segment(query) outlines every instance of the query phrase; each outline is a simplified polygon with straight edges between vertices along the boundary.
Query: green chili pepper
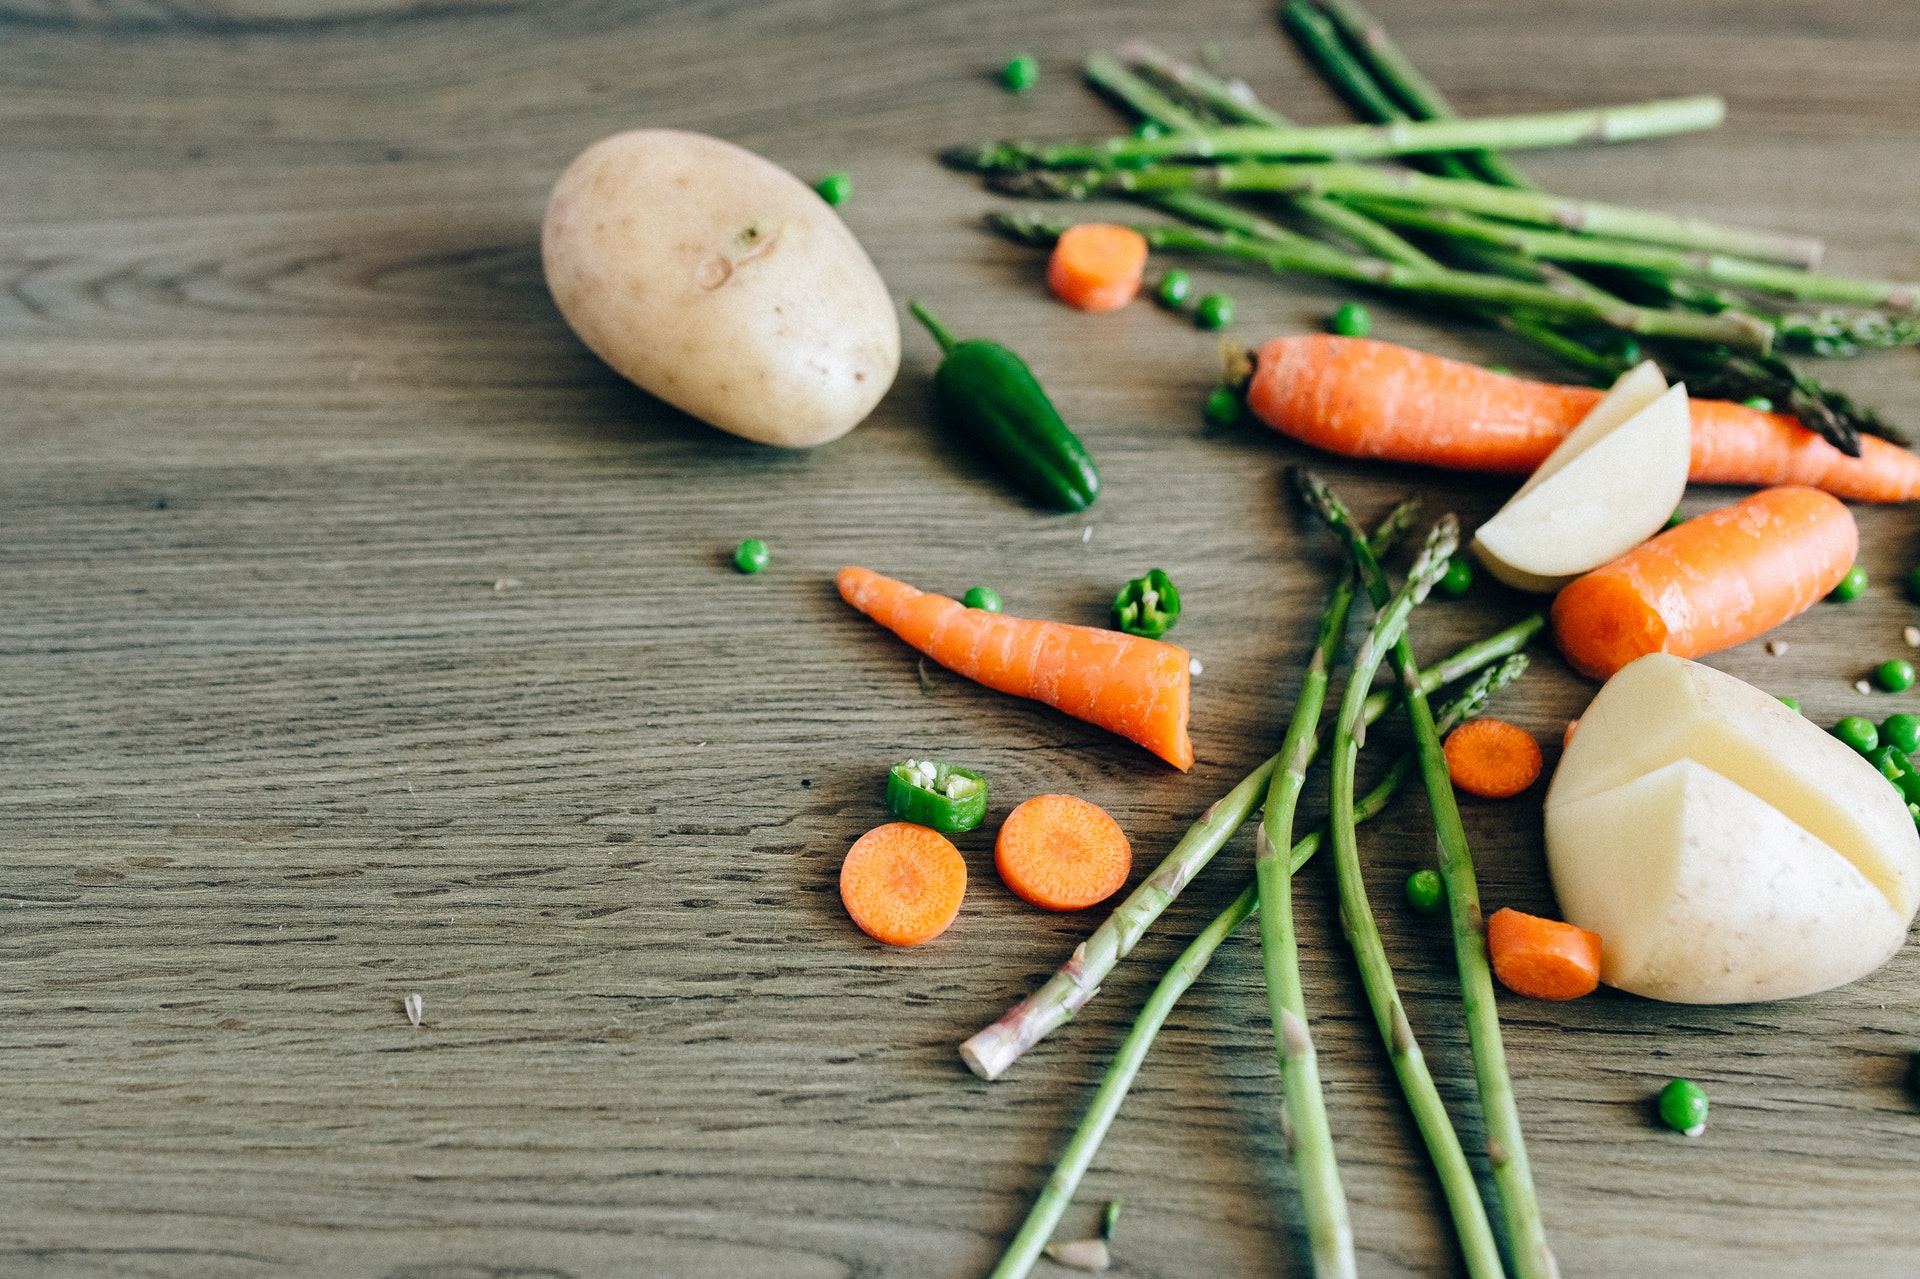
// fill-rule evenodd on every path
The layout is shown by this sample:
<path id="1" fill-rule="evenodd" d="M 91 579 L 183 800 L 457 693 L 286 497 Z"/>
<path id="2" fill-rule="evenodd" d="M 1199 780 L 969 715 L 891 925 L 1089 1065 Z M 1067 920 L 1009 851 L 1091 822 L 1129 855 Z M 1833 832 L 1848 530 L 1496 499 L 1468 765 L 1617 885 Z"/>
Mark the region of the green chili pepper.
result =
<path id="1" fill-rule="evenodd" d="M 1707 1096 L 1698 1084 L 1683 1079 L 1676 1079 L 1669 1082 L 1659 1094 L 1659 1112 L 1662 1119 L 1668 1126 L 1688 1136 L 1698 1136 L 1704 1131 L 1709 1107 Z"/>
<path id="2" fill-rule="evenodd" d="M 936 391 L 943 408 L 966 435 L 1044 505 L 1067 511 L 1082 511 L 1096 499 L 1100 485 L 1098 470 L 1082 444 L 1068 429 L 1025 363 L 1005 345 L 985 340 L 956 341 L 916 300 L 908 307 L 942 347 L 944 358 L 935 376 Z"/>
<path id="3" fill-rule="evenodd" d="M 1155 568 L 1142 578 L 1131 580 L 1116 595 L 1113 605 L 1113 615 L 1116 628 L 1126 633 L 1149 638 L 1160 638 L 1176 624 L 1181 610 L 1180 594 L 1162 569 Z"/>
<path id="4" fill-rule="evenodd" d="M 1911 811 L 1920 803 L 1920 773 L 1906 753 L 1896 746 L 1887 743 L 1866 754 L 1866 758 L 1899 792 Z"/>
<path id="5" fill-rule="evenodd" d="M 908 759 L 890 768 L 887 783 L 887 807 L 900 819 L 946 833 L 963 832 L 977 827 L 984 818 L 987 800 L 987 783 L 980 773 L 930 760 Z"/>

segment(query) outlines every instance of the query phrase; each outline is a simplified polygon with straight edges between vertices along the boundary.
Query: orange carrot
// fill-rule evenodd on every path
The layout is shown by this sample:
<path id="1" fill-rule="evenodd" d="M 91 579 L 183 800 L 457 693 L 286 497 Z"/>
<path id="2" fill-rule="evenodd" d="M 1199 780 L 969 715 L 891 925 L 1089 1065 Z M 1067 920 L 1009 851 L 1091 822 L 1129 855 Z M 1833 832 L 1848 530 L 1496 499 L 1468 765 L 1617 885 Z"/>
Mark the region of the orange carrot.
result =
<path id="1" fill-rule="evenodd" d="M 1045 793 L 1023 802 L 1008 815 L 998 834 L 995 849 L 996 867 L 1009 889 L 1024 900 L 1043 909 L 1062 911 L 1082 909 L 1104 900 L 1123 887 L 1131 867 L 1130 843 L 1117 823 L 1099 807 L 1075 796 Z"/>
<path id="2" fill-rule="evenodd" d="M 1503 907 L 1487 920 L 1487 945 L 1494 973 L 1512 992 L 1532 999 L 1565 1000 L 1587 995 L 1597 987 L 1600 969 L 1601 938 L 1595 933 L 1564 922 L 1548 920 Z"/>
<path id="3" fill-rule="evenodd" d="M 951 841 L 928 827 L 896 821 L 868 831 L 852 845 L 842 867 L 840 889 L 843 903 L 856 924 L 876 940 L 898 946 L 914 946 L 940 935 L 955 918 L 966 890 L 966 862 Z"/>
<path id="4" fill-rule="evenodd" d="M 1063 301 L 1079 309 L 1097 312 L 1112 311 L 1125 306 L 1137 294 L 1148 253 L 1146 238 L 1132 228 L 1109 224 L 1087 223 L 1068 228 L 1057 240 L 1048 265 L 1048 286 Z"/>
<path id="5" fill-rule="evenodd" d="M 1495 719 L 1481 718 L 1468 721 L 1448 735 L 1443 750 L 1454 786 L 1479 797 L 1505 799 L 1524 791 L 1541 773 L 1543 762 L 1542 750 L 1531 734 L 1515 725 Z"/>
<path id="6" fill-rule="evenodd" d="M 1570 745 L 1580 720 L 1576 718 L 1568 721 L 1563 732 L 1562 747 L 1564 752 Z"/>
<path id="7" fill-rule="evenodd" d="M 1528 381 L 1378 341 L 1319 334 L 1273 339 L 1260 348 L 1247 402 L 1265 423 L 1307 444 L 1341 454 L 1492 473 L 1523 474 L 1535 469 L 1604 394 L 1596 389 Z M 1849 458 L 1789 415 L 1765 412 L 1727 401 L 1691 400 L 1691 481 L 1749 485 L 1803 484 L 1852 500 L 1890 502 L 1920 498 L 1920 456 L 1873 437 L 1863 437 L 1861 458 Z"/>
<path id="8" fill-rule="evenodd" d="M 1187 731 L 1190 680 L 1189 654 L 1178 646 L 1108 630 L 1017 617 L 965 607 L 954 599 L 927 593 L 860 567 L 842 568 L 836 579 L 842 598 L 944 666 L 999 691 L 1037 699 L 1061 711 L 1127 737 L 1184 771 L 1193 764 L 1193 752 Z"/>
<path id="9" fill-rule="evenodd" d="M 1556 597 L 1550 613 L 1555 640 L 1571 665 L 1589 677 L 1605 679 L 1636 658 L 1657 651 L 1692 658 L 1742 643 L 1804 611 L 1838 584 L 1856 559 L 1858 531 L 1850 511 L 1834 497 L 1808 487 L 1781 487 L 1761 491 L 1736 504 L 1691 519 L 1571 583 Z"/>

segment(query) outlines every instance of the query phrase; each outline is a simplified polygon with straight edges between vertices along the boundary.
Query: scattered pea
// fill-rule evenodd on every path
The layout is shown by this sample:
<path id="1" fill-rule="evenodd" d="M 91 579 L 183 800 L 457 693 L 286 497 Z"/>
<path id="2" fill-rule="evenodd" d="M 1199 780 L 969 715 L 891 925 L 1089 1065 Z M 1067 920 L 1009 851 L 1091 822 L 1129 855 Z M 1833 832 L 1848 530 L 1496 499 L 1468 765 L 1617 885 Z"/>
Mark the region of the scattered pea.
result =
<path id="1" fill-rule="evenodd" d="M 1331 319 L 1330 328 L 1335 335 L 1351 337 L 1367 337 L 1370 332 L 1370 317 L 1366 309 L 1358 304 L 1349 303 L 1338 308 Z"/>
<path id="2" fill-rule="evenodd" d="M 1629 365 L 1638 364 L 1642 358 L 1641 346 L 1633 338 L 1624 338 L 1619 343 L 1617 350 L 1619 359 Z"/>
<path id="3" fill-rule="evenodd" d="M 829 205 L 836 206 L 842 205 L 850 199 L 852 192 L 851 180 L 848 174 L 837 171 L 825 175 L 816 185 L 815 190 Z"/>
<path id="4" fill-rule="evenodd" d="M 1142 120 L 1135 127 L 1133 131 L 1135 137 L 1144 140 L 1153 140 L 1165 136 L 1167 132 L 1166 128 L 1156 121 L 1150 120 Z"/>
<path id="5" fill-rule="evenodd" d="M 1790 710 L 1796 713 L 1802 713 L 1802 708 L 1800 703 L 1793 697 L 1786 695 L 1779 695 L 1778 700 Z"/>
<path id="6" fill-rule="evenodd" d="M 1001 599 L 992 588 L 984 586 L 974 586 L 965 591 L 962 603 L 968 608 L 997 613 L 1002 609 Z"/>
<path id="7" fill-rule="evenodd" d="M 1907 583 L 1909 594 L 1914 598 L 1920 601 L 1920 567 L 1916 567 L 1908 576 Z"/>
<path id="8" fill-rule="evenodd" d="M 1696 1083 L 1682 1079 L 1676 1079 L 1669 1082 L 1659 1094 L 1659 1111 L 1661 1119 L 1670 1127 L 1687 1136 L 1698 1136 L 1704 1131 L 1709 1108 L 1706 1093 Z"/>
<path id="9" fill-rule="evenodd" d="M 1228 294 L 1214 293 L 1202 297 L 1196 305 L 1195 319 L 1200 328 L 1211 329 L 1223 329 L 1232 323 L 1234 312 L 1234 301 Z"/>
<path id="10" fill-rule="evenodd" d="M 1170 308 L 1177 308 L 1186 302 L 1191 288 L 1190 278 L 1186 272 L 1181 270 L 1170 270 L 1161 277 L 1157 291 L 1159 302 Z"/>
<path id="11" fill-rule="evenodd" d="M 1489 365 L 1486 371 L 1505 376 L 1511 376 L 1512 372 L 1510 367 L 1502 365 Z"/>
<path id="12" fill-rule="evenodd" d="M 1906 659 L 1891 659 L 1881 664 L 1875 671 L 1875 680 L 1883 690 L 1890 692 L 1905 691 L 1913 686 L 1916 676 L 1914 664 Z"/>
<path id="13" fill-rule="evenodd" d="M 1016 93 L 1024 93 L 1033 87 L 1037 80 L 1039 67 L 1036 59 L 1030 54 L 1022 53 L 1014 56 L 1006 63 L 1002 73 L 1003 84 L 1010 91 Z"/>
<path id="14" fill-rule="evenodd" d="M 1878 728 L 1869 720 L 1859 716 L 1846 716 L 1833 726 L 1832 732 L 1841 742 L 1863 755 L 1875 749 L 1879 744 Z"/>
<path id="15" fill-rule="evenodd" d="M 1438 913 L 1444 905 L 1444 886 L 1438 873 L 1431 869 L 1423 869 L 1413 872 L 1407 879 L 1405 889 L 1409 904 L 1418 914 L 1431 915 Z"/>
<path id="16" fill-rule="evenodd" d="M 1868 575 L 1861 566 L 1855 563 L 1829 594 L 1829 599 L 1841 602 L 1846 602 L 1857 598 L 1864 592 L 1868 584 Z"/>
<path id="17" fill-rule="evenodd" d="M 1470 561 L 1463 557 L 1455 556 L 1448 561 L 1445 571 L 1435 584 L 1436 588 L 1444 595 L 1456 598 L 1462 596 L 1470 589 L 1473 579 L 1473 572 Z"/>
<path id="18" fill-rule="evenodd" d="M 1742 401 L 1744 406 L 1764 412 L 1772 412 L 1774 408 L 1773 402 L 1766 396 L 1754 395 Z"/>
<path id="19" fill-rule="evenodd" d="M 1920 752 L 1920 715 L 1902 712 L 1888 716 L 1880 725 L 1879 735 L 1881 742 L 1893 745 L 1909 756 Z"/>
<path id="20" fill-rule="evenodd" d="M 1240 395 L 1230 387 L 1222 385 L 1216 387 L 1210 392 L 1205 405 L 1205 415 L 1207 420 L 1218 425 L 1230 425 L 1237 421 L 1241 415 L 1243 405 Z"/>
<path id="21" fill-rule="evenodd" d="M 1680 509 L 1676 508 L 1667 519 L 1665 527 L 1670 529 L 1676 527 L 1685 522 L 1686 517 Z"/>
<path id="22" fill-rule="evenodd" d="M 770 562 L 770 552 L 765 542 L 759 539 L 751 538 L 742 541 L 735 550 L 732 561 L 739 572 L 750 575 L 759 573 L 768 567 Z"/>

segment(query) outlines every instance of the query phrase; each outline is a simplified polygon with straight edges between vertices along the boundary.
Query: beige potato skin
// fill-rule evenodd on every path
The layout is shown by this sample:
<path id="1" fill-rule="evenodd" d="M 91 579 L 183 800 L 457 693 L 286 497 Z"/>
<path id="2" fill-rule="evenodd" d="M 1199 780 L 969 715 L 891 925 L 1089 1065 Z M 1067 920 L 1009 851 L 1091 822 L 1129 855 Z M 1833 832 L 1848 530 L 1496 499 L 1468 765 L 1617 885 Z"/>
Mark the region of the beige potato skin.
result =
<path id="1" fill-rule="evenodd" d="M 899 365 L 900 331 L 893 303 L 865 251 L 830 206 L 789 172 L 720 138 L 654 128 L 617 134 L 591 145 L 563 172 L 549 200 L 542 233 L 543 270 L 556 304 L 581 340 L 618 372 L 667 402 L 732 434 L 769 444 L 806 448 L 838 438 L 867 416 L 891 384 Z"/>

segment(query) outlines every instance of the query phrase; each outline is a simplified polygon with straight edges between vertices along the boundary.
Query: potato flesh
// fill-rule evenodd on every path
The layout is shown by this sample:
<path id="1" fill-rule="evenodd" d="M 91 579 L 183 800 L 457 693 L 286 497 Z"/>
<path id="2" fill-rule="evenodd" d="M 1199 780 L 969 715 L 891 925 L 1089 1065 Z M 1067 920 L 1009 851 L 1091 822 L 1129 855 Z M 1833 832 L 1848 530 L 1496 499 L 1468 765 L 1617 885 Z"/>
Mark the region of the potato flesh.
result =
<path id="1" fill-rule="evenodd" d="M 1516 498 L 1526 495 L 1587 449 L 1652 403 L 1668 389 L 1664 377 L 1653 360 L 1645 360 L 1621 375 L 1607 393 L 1534 471 L 1516 494 Z"/>

